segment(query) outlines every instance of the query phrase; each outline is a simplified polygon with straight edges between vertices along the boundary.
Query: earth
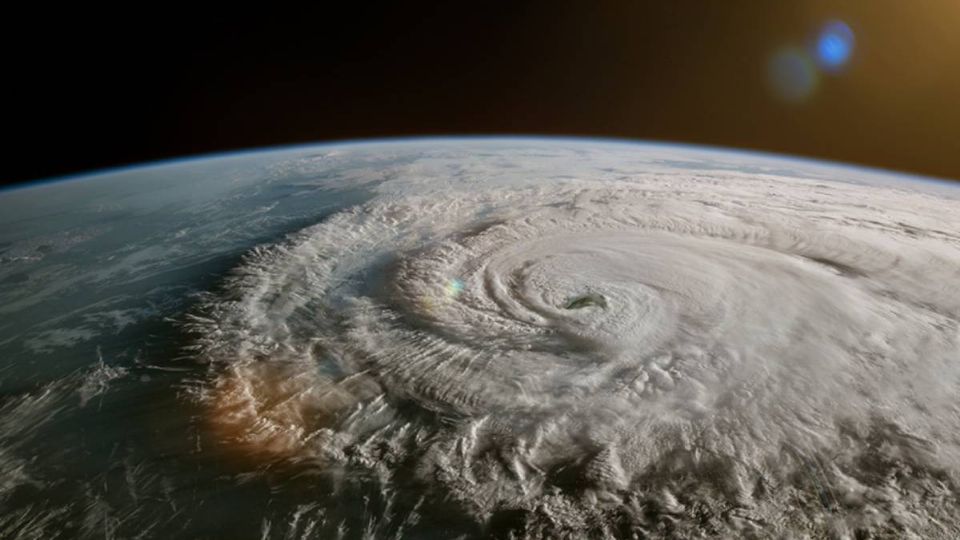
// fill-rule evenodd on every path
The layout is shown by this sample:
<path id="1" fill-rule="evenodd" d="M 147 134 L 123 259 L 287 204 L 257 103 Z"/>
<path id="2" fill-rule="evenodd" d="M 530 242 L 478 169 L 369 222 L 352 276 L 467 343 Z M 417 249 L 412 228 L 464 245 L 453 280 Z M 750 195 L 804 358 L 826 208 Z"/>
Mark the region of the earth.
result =
<path id="1" fill-rule="evenodd" d="M 248 152 L 102 172 L 0 191 L 0 537 L 7 538 L 958 538 L 960 530 L 960 186 L 948 182 L 793 158 L 687 146 L 560 138 L 464 138 L 360 142 Z"/>

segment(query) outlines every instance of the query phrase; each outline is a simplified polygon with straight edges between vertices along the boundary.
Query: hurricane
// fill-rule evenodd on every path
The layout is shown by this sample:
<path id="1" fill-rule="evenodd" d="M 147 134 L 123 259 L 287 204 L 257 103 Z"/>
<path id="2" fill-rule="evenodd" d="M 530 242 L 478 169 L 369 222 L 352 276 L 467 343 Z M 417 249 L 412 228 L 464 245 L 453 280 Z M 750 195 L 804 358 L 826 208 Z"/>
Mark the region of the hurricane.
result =
<path id="1" fill-rule="evenodd" d="M 814 537 L 875 533 L 892 537 L 947 537 L 960 531 L 960 239 L 956 200 L 902 188 L 760 172 L 667 173 L 661 170 L 597 173 L 588 166 L 507 168 L 508 182 L 467 166 L 449 177 L 412 166 L 378 184 L 373 197 L 272 242 L 256 246 L 180 318 L 188 356 L 206 369 L 187 397 L 197 403 L 201 425 L 242 470 L 274 471 L 288 466 L 332 488 L 307 500 L 299 516 L 317 512 L 339 496 L 367 501 L 369 536 L 401 536 L 428 521 L 465 537 Z M 582 164 L 594 156 L 563 157 Z"/>

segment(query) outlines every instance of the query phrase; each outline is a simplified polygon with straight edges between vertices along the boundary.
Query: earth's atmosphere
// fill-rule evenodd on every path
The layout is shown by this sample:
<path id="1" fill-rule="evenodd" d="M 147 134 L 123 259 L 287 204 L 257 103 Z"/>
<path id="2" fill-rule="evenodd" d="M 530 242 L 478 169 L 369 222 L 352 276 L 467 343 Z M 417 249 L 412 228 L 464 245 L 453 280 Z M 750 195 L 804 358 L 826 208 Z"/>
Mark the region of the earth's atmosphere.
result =
<path id="1" fill-rule="evenodd" d="M 557 537 L 958 538 L 960 522 L 960 189 L 948 183 L 832 164 L 701 148 L 592 140 L 491 138 L 384 141 L 264 151 L 134 168 L 0 192 L 0 538 L 552 538 Z"/>

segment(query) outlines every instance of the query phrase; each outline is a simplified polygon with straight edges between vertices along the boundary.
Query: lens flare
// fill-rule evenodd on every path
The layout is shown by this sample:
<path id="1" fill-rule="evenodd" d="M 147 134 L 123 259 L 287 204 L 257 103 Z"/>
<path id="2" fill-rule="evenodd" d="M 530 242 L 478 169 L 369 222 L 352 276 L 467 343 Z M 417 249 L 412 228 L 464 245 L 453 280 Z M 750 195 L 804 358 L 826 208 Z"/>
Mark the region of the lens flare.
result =
<path id="1" fill-rule="evenodd" d="M 854 35 L 848 25 L 841 21 L 835 20 L 825 24 L 818 35 L 815 45 L 815 55 L 818 63 L 822 69 L 829 71 L 837 71 L 843 68 L 848 62 L 852 54 L 854 45 Z"/>
<path id="2" fill-rule="evenodd" d="M 458 279 L 454 278 L 449 281 L 446 285 L 445 290 L 447 298 L 456 298 L 462 291 L 465 285 Z"/>
<path id="3" fill-rule="evenodd" d="M 791 47 L 783 49 L 774 54 L 768 66 L 768 74 L 773 91 L 782 100 L 793 103 L 804 102 L 816 89 L 819 78 L 813 62 L 805 52 L 801 49 Z"/>

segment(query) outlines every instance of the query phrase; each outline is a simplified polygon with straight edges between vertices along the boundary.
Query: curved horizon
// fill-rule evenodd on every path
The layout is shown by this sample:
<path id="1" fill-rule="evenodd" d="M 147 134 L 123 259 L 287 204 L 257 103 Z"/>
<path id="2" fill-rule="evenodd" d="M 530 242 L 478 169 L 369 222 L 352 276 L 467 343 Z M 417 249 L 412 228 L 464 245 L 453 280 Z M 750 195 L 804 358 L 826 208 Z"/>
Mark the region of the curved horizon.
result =
<path id="1" fill-rule="evenodd" d="M 960 187 L 959 179 L 941 177 L 850 162 L 837 161 L 802 155 L 795 155 L 755 149 L 653 139 L 637 139 L 607 136 L 518 134 L 459 134 L 455 135 L 435 135 L 393 136 L 272 145 L 157 159 L 123 165 L 111 166 L 58 176 L 39 178 L 0 187 L 0 195 L 35 188 L 46 187 L 105 176 L 222 159 L 249 157 L 257 155 L 299 151 L 323 147 L 349 147 L 436 142 L 471 142 L 475 143 L 518 140 L 527 141 L 590 143 L 635 146 L 679 148 L 709 153 L 741 155 L 766 158 L 779 161 L 798 162 L 817 167 L 845 168 L 882 176 L 905 177 L 914 180 L 944 184 L 955 188 Z"/>

